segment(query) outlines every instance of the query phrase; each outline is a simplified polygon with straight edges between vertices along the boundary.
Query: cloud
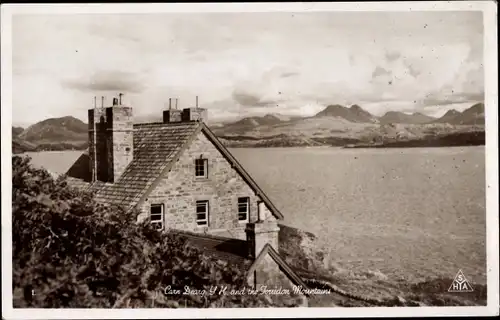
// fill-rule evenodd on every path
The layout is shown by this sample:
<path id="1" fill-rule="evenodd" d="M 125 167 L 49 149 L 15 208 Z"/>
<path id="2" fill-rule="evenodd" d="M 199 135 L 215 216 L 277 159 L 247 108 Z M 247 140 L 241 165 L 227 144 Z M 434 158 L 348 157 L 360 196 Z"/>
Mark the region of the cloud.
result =
<path id="1" fill-rule="evenodd" d="M 310 113 L 327 104 L 372 104 L 375 109 L 394 108 L 404 110 L 467 100 L 484 96 L 483 43 L 482 17 L 480 13 L 423 12 L 419 13 L 298 13 L 293 17 L 289 13 L 207 14 L 169 14 L 47 15 L 36 19 L 31 16 L 17 17 L 13 31 L 13 57 L 14 117 L 23 120 L 28 117 L 38 121 L 50 116 L 62 116 L 72 112 L 67 106 L 81 106 L 85 115 L 84 101 L 92 101 L 95 91 L 128 93 L 126 97 L 139 113 L 159 114 L 169 97 L 178 97 L 183 107 L 193 104 L 196 96 L 200 96 L 200 104 L 211 105 L 211 117 L 226 116 L 251 112 Z M 33 105 L 39 106 L 34 114 Z"/>
<path id="2" fill-rule="evenodd" d="M 268 104 L 265 102 L 261 102 L 261 100 L 258 96 L 247 93 L 246 93 L 235 91 L 232 95 L 233 99 L 237 102 L 244 106 L 260 106 Z"/>
<path id="3" fill-rule="evenodd" d="M 299 75 L 299 73 L 297 72 L 285 72 L 281 74 L 282 79 L 283 78 L 287 78 Z"/>
<path id="4" fill-rule="evenodd" d="M 421 71 L 416 68 L 411 64 L 407 64 L 408 71 L 411 76 L 415 78 L 419 76 L 421 73 Z"/>
<path id="5" fill-rule="evenodd" d="M 485 95 L 484 97 L 484 92 L 461 92 L 463 93 L 453 94 L 446 98 L 443 98 L 441 95 L 437 94 L 430 95 L 424 99 L 420 102 L 425 106 L 432 106 L 436 107 L 454 104 L 460 103 L 471 102 L 477 102 L 484 101 Z"/>
<path id="6" fill-rule="evenodd" d="M 377 66 L 372 73 L 372 78 L 376 78 L 376 77 L 388 75 L 389 77 L 393 73 L 379 66 Z"/>
<path id="7" fill-rule="evenodd" d="M 62 85 L 68 88 L 84 91 L 119 91 L 133 93 L 140 93 L 145 89 L 145 85 L 140 80 L 137 74 L 121 71 L 101 71 L 94 73 L 89 79 L 79 79 L 63 80 Z"/>
<path id="8" fill-rule="evenodd" d="M 397 60 L 401 57 L 401 53 L 397 52 L 387 52 L 385 55 L 387 61 L 391 62 Z"/>
<path id="9" fill-rule="evenodd" d="M 278 100 L 266 99 L 261 96 L 254 94 L 246 92 L 243 92 L 239 90 L 235 90 L 232 94 L 232 98 L 238 103 L 243 106 L 248 107 L 260 107 L 279 104 L 281 102 Z"/>

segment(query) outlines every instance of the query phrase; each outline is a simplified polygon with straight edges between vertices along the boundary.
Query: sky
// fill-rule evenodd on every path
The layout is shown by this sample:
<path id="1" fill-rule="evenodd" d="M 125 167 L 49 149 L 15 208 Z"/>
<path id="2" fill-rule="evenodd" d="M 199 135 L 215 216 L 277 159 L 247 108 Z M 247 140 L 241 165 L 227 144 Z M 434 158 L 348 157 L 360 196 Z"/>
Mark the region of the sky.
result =
<path id="1" fill-rule="evenodd" d="M 484 99 L 483 40 L 483 20 L 481 12 L 432 12 L 411 12 L 205 13 L 114 14 L 16 15 L 12 17 L 13 124 L 25 126 L 49 118 L 71 115 L 87 121 L 87 110 L 93 107 L 95 95 L 100 106 L 101 96 L 105 96 L 105 104 L 110 105 L 114 96 L 124 92 L 123 103 L 132 106 L 137 118 L 160 117 L 170 98 L 179 98 L 179 108 L 192 107 L 199 95 L 199 106 L 209 110 L 209 121 L 272 113 L 307 116 L 316 114 L 329 104 L 357 105 L 376 115 L 382 115 L 387 111 L 418 112 L 439 117 L 451 108 L 462 110 Z"/>

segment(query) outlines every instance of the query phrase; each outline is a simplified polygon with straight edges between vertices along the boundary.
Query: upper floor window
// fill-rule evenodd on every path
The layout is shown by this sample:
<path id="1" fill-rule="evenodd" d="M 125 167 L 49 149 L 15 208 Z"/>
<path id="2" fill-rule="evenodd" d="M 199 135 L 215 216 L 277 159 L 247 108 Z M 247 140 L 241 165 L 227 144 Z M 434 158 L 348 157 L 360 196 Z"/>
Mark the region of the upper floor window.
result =
<path id="1" fill-rule="evenodd" d="M 209 214 L 209 203 L 206 199 L 201 201 L 196 201 L 196 221 L 198 226 L 208 226 Z"/>
<path id="2" fill-rule="evenodd" d="M 151 204 L 150 213 L 150 220 L 152 225 L 158 230 L 162 230 L 164 226 L 164 208 L 163 204 Z"/>
<path id="3" fill-rule="evenodd" d="M 249 219 L 250 201 L 251 200 L 247 197 L 242 197 L 238 198 L 238 221 L 242 221 L 241 222 L 250 220 Z"/>
<path id="4" fill-rule="evenodd" d="M 198 177 L 202 177 L 206 178 L 208 174 L 208 160 L 206 159 L 201 158 L 195 160 L 195 176 Z"/>

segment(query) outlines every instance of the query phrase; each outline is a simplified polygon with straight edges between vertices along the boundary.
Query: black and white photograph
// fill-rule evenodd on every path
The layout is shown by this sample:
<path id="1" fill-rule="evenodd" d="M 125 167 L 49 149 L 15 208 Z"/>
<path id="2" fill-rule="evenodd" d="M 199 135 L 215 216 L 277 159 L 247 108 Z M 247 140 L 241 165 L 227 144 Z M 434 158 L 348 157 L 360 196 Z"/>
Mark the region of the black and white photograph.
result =
<path id="1" fill-rule="evenodd" d="M 2 300 L 4 319 L 121 318 L 320 316 L 498 315 L 498 152 L 497 3 L 484 1 L 389 2 L 305 3 L 2 5 Z"/>

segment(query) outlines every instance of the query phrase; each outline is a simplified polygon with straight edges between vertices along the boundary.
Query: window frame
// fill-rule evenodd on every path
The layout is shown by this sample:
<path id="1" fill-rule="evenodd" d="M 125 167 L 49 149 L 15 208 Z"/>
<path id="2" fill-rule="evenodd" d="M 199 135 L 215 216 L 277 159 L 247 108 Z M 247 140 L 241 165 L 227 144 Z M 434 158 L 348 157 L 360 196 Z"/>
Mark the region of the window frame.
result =
<path id="1" fill-rule="evenodd" d="M 208 178 L 208 160 L 209 159 L 200 157 L 201 158 L 196 158 L 195 161 L 194 165 L 195 167 L 195 178 L 198 179 L 204 179 Z M 203 175 L 198 175 L 198 170 L 200 167 L 203 171 Z M 202 164 L 201 166 L 197 163 L 201 160 Z"/>
<path id="2" fill-rule="evenodd" d="M 237 206 L 238 222 L 241 223 L 245 223 L 249 222 L 250 214 L 250 197 L 238 197 L 237 200 Z M 241 200 L 245 200 L 246 208 L 246 217 L 244 220 L 240 219 L 240 214 L 243 214 L 240 212 L 241 204 L 243 204 L 244 203 L 239 201 Z"/>
<path id="3" fill-rule="evenodd" d="M 151 203 L 150 208 L 149 216 L 150 222 L 155 228 L 157 230 L 163 230 L 164 228 L 164 223 L 165 215 L 164 204 L 162 203 Z M 159 207 L 161 208 L 161 212 L 159 213 L 153 213 L 153 207 Z M 160 220 L 153 220 L 153 215 L 160 215 Z M 159 228 L 153 225 L 157 225 L 161 226 Z"/>
<path id="4" fill-rule="evenodd" d="M 196 216 L 196 220 L 195 220 L 198 227 L 208 227 L 209 225 L 209 200 L 197 200 L 195 206 L 196 204 L 196 210 L 195 212 Z M 205 217 L 204 219 L 200 219 L 198 218 L 198 214 L 202 214 L 198 212 L 198 207 L 203 204 L 205 205 Z M 202 222 L 202 224 L 199 223 Z"/>

